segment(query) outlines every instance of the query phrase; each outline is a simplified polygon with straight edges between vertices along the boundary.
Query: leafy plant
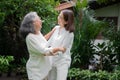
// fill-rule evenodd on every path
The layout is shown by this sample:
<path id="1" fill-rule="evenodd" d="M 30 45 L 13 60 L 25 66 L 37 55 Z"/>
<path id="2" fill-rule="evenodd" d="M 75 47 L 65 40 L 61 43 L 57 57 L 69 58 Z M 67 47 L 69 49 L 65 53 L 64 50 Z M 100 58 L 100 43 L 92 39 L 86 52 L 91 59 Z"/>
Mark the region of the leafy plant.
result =
<path id="1" fill-rule="evenodd" d="M 10 62 L 14 60 L 14 57 L 12 56 L 0 56 L 0 71 L 1 73 L 5 73 L 8 72 L 10 64 Z"/>
<path id="2" fill-rule="evenodd" d="M 76 27 L 75 36 L 74 43 L 73 47 L 74 46 L 72 50 L 73 51 L 72 54 L 72 58 L 73 62 L 72 63 L 74 67 L 76 67 L 87 68 L 89 63 L 89 59 L 91 58 L 94 53 L 95 55 L 95 49 L 93 48 L 94 46 L 93 44 L 95 39 L 98 34 L 103 28 L 103 26 L 104 28 L 106 24 L 104 22 L 96 20 L 94 17 L 93 13 L 94 15 L 94 12 L 93 11 L 86 8 L 81 11 L 82 15 L 81 17 L 76 17 Z M 81 26 L 80 24 L 81 22 Z"/>
<path id="3" fill-rule="evenodd" d="M 68 79 L 69 80 L 119 80 L 120 78 L 119 77 L 120 75 L 120 71 L 118 70 L 115 71 L 110 73 L 106 71 L 98 70 L 100 71 L 95 71 L 95 72 L 88 70 L 82 70 L 78 68 L 72 68 L 69 70 Z"/>
<path id="4" fill-rule="evenodd" d="M 45 34 L 50 31 L 52 27 L 54 27 L 56 19 L 57 19 L 57 11 L 54 10 L 54 8 L 58 2 L 56 2 L 53 0 L 1 0 L 0 3 L 1 4 L 0 7 L 0 19 L 1 17 L 0 22 L 0 54 L 3 55 L 13 55 L 15 58 L 16 62 L 20 62 L 20 58 L 24 56 L 28 57 L 28 54 L 25 43 L 24 41 L 20 39 L 18 31 L 20 26 L 21 21 L 25 15 L 26 14 L 29 12 L 34 11 L 36 11 L 40 17 L 41 17 L 43 21 L 44 20 L 43 24 L 42 33 Z M 5 52 L 4 53 L 4 54 L 1 53 Z"/>

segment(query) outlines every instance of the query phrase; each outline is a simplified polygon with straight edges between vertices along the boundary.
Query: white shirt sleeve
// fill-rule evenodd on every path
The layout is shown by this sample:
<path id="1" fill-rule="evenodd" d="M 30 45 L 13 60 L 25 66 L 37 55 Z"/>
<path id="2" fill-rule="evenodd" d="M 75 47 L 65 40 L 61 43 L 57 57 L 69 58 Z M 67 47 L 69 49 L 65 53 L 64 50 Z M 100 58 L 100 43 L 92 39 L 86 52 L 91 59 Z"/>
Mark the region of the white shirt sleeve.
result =
<path id="1" fill-rule="evenodd" d="M 67 50 L 68 48 L 71 49 L 73 42 L 74 38 L 74 34 L 72 33 L 71 33 L 65 37 L 63 41 L 62 46 L 66 48 Z"/>
<path id="2" fill-rule="evenodd" d="M 45 54 L 50 52 L 51 50 L 52 52 L 52 48 L 46 48 L 48 47 L 44 46 L 44 43 L 41 43 L 40 39 L 39 41 L 34 38 L 34 37 L 29 35 L 26 39 L 27 46 L 29 51 L 31 51 L 38 54 Z"/>

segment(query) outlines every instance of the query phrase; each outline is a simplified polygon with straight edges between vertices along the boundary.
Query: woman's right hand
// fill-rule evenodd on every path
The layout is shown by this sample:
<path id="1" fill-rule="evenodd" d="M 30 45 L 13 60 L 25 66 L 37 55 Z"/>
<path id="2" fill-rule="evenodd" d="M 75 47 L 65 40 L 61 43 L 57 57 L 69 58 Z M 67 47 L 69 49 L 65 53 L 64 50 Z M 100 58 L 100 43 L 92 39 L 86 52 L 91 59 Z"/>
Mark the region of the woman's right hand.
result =
<path id="1" fill-rule="evenodd" d="M 64 53 L 66 50 L 66 48 L 62 47 L 60 47 L 60 51 L 62 51 Z"/>

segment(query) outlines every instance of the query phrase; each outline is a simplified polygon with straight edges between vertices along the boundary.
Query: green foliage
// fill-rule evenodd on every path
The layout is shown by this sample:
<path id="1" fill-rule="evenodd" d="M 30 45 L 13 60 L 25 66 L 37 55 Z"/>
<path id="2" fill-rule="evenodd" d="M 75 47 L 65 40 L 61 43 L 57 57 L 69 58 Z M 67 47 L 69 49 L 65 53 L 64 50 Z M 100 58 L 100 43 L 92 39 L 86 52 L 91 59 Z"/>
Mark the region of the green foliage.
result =
<path id="1" fill-rule="evenodd" d="M 26 73 L 27 75 L 26 68 L 27 59 L 23 57 L 24 58 L 19 59 L 21 60 L 21 63 L 16 66 L 15 71 L 16 73 L 21 74 L 22 74 L 23 79 L 24 78 L 28 78 L 27 77 Z"/>
<path id="2" fill-rule="evenodd" d="M 100 4 L 105 3 L 103 4 L 108 4 L 110 2 L 114 2 L 118 0 L 98 0 L 96 1 Z"/>
<path id="3" fill-rule="evenodd" d="M 98 0 L 96 1 L 100 3 L 98 4 L 104 3 L 108 4 L 107 3 L 110 1 L 108 0 Z"/>
<path id="4" fill-rule="evenodd" d="M 106 71 L 101 71 L 100 69 L 97 73 L 97 71 L 93 72 L 89 70 L 81 70 L 78 68 L 72 68 L 69 70 L 68 79 L 69 80 L 119 80 L 120 78 L 119 79 L 120 74 L 120 70 L 119 72 L 118 70 L 110 73 Z"/>
<path id="5" fill-rule="evenodd" d="M 118 31 L 116 28 L 113 24 L 112 22 L 108 24 L 110 25 L 108 27 L 104 29 L 103 33 L 104 37 L 110 41 L 110 44 L 109 42 L 108 47 L 109 45 L 112 50 L 113 51 L 109 54 L 113 54 L 116 55 L 116 59 L 119 61 L 114 63 L 117 64 L 119 64 L 120 62 L 120 28 Z"/>
<path id="6" fill-rule="evenodd" d="M 111 71 L 113 67 L 114 63 L 113 65 L 112 61 L 116 62 L 115 61 L 114 59 L 113 61 L 113 57 L 115 57 L 111 55 L 112 49 L 109 48 L 112 46 L 108 46 L 109 41 L 107 42 L 107 41 L 100 44 L 99 42 L 96 46 L 97 50 L 96 52 L 95 50 L 95 54 L 100 56 L 100 62 L 98 66 L 97 64 L 98 69 L 103 70 Z"/>
<path id="7" fill-rule="evenodd" d="M 1 12 L 0 15 L 0 25 L 3 23 L 5 14 Z"/>
<path id="8" fill-rule="evenodd" d="M 89 60 L 94 53 L 95 55 L 95 49 L 93 49 L 94 45 L 93 44 L 95 39 L 98 34 L 106 25 L 104 22 L 96 20 L 94 17 L 93 13 L 94 14 L 95 13 L 91 10 L 87 9 L 84 9 L 80 12 L 82 13 L 82 17 L 81 21 L 79 17 L 76 17 L 76 29 L 75 34 L 74 45 L 73 45 L 74 47 L 72 49 L 73 52 L 72 53 L 73 63 L 72 61 L 73 66 L 81 67 L 81 66 L 85 68 L 87 68 L 88 64 L 89 64 Z M 76 10 L 78 10 L 77 8 Z M 81 26 L 80 24 L 81 22 Z"/>
<path id="9" fill-rule="evenodd" d="M 21 21 L 25 15 L 26 14 L 31 11 L 36 11 L 40 17 L 44 20 L 43 24 L 42 33 L 45 34 L 51 30 L 51 28 L 53 28 L 55 24 L 55 21 L 57 21 L 57 14 L 58 14 L 54 9 L 54 8 L 58 3 L 53 0 L 4 0 L 0 1 L 0 19 L 1 17 L 0 22 L 0 54 L 3 55 L 14 55 L 16 59 L 20 59 L 20 57 L 27 56 L 29 56 L 26 54 L 28 54 L 25 43 L 19 38 L 19 29 Z M 3 53 L 5 54 L 2 54 Z"/>
<path id="10" fill-rule="evenodd" d="M 77 1 L 76 6 L 76 8 L 83 8 L 87 6 L 88 5 L 88 1 L 86 0 L 80 0 L 82 1 Z"/>
<path id="11" fill-rule="evenodd" d="M 14 60 L 14 57 L 12 56 L 0 56 L 0 73 L 4 73 L 8 71 L 10 64 L 10 62 Z"/>

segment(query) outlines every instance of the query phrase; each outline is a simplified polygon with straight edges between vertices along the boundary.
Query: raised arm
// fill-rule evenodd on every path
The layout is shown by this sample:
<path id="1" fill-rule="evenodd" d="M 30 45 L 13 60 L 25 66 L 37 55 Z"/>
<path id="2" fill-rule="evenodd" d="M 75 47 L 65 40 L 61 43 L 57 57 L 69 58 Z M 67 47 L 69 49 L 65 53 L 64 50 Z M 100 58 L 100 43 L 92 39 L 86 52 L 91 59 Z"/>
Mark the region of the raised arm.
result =
<path id="1" fill-rule="evenodd" d="M 55 29 L 54 27 L 51 31 L 44 36 L 47 41 L 50 37 L 51 37 L 55 30 Z"/>

